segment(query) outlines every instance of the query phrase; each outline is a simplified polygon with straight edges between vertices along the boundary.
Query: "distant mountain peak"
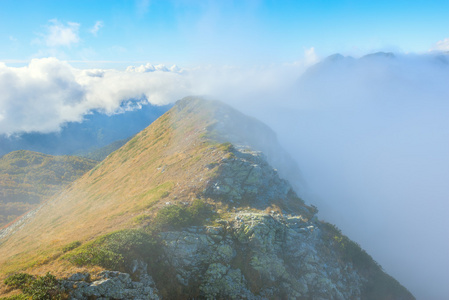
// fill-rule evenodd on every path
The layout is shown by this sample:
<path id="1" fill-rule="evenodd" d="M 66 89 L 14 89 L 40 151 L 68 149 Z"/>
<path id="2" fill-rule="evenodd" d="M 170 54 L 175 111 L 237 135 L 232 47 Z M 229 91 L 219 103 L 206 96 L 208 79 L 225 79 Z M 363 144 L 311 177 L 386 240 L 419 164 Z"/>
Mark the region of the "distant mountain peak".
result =
<path id="1" fill-rule="evenodd" d="M 387 58 L 391 59 L 396 58 L 396 55 L 394 53 L 390 52 L 378 52 L 374 53 L 368 54 L 362 57 L 361 59 L 381 58 Z"/>
<path id="2" fill-rule="evenodd" d="M 336 54 L 333 54 L 325 58 L 326 61 L 330 61 L 332 62 L 344 60 L 346 57 L 339 53 L 334 53 Z"/>

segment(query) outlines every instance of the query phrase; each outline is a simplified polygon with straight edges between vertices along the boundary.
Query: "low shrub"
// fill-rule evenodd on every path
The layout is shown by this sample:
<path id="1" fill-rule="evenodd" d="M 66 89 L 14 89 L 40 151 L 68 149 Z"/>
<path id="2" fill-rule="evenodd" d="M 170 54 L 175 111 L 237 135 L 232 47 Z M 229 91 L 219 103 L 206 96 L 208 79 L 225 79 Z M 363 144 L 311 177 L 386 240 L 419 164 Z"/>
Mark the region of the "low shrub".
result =
<path id="1" fill-rule="evenodd" d="M 178 229 L 182 227 L 188 226 L 201 225 L 208 219 L 210 220 L 216 217 L 213 211 L 209 205 L 200 199 L 196 199 L 190 206 L 180 205 L 173 205 L 167 206 L 161 209 L 158 213 L 155 219 L 155 224 L 156 228 L 161 229 Z"/>
<path id="2" fill-rule="evenodd" d="M 135 259 L 149 260 L 151 255 L 156 251 L 157 245 L 156 239 L 149 233 L 141 229 L 125 229 L 108 234 L 98 238 L 94 241 L 80 247 L 75 251 L 64 257 L 76 265 L 80 266 L 89 265 L 96 265 L 113 270 L 125 270 L 126 265 Z"/>
<path id="3" fill-rule="evenodd" d="M 33 279 L 34 281 L 34 276 L 31 275 L 26 273 L 17 273 L 12 275 L 11 275 L 4 280 L 4 284 L 13 288 L 20 289 L 25 286 L 27 286 Z"/>
<path id="4" fill-rule="evenodd" d="M 156 216 L 155 221 L 157 226 L 162 228 L 166 227 L 177 228 L 181 227 L 188 223 L 190 218 L 186 208 L 180 205 L 171 205 L 161 209 Z"/>
<path id="5" fill-rule="evenodd" d="M 58 299 L 62 299 L 62 293 L 60 289 L 59 283 L 55 276 L 48 273 L 44 276 L 38 276 L 35 280 L 31 281 L 29 285 L 21 289 L 27 295 L 31 296 L 33 300 L 35 299 L 37 300 Z"/>
<path id="6" fill-rule="evenodd" d="M 152 218 L 148 215 L 142 214 L 144 215 L 140 215 L 134 218 L 133 219 L 134 222 L 140 225 L 140 224 L 144 224 L 150 221 L 151 219 Z"/>
<path id="7" fill-rule="evenodd" d="M 120 268 L 124 262 L 123 255 L 115 253 L 104 248 L 103 247 L 89 246 L 69 258 L 69 261 L 73 263 L 78 266 L 91 265 L 96 265 L 101 266 L 106 268 L 110 268 L 115 270 Z"/>
<path id="8" fill-rule="evenodd" d="M 5 285 L 9 286 L 15 289 L 21 289 L 24 295 L 19 295 L 7 298 L 5 299 L 29 299 L 30 297 L 34 300 L 41 300 L 62 299 L 63 294 L 60 288 L 59 283 L 55 276 L 48 273 L 44 276 L 38 276 L 36 277 L 29 274 L 23 273 L 18 273 L 8 277 L 4 280 Z"/>
<path id="9" fill-rule="evenodd" d="M 73 242 L 72 242 L 63 247 L 62 250 L 64 253 L 67 252 L 68 252 L 80 246 L 81 246 L 82 243 L 79 241 L 75 241 Z"/>

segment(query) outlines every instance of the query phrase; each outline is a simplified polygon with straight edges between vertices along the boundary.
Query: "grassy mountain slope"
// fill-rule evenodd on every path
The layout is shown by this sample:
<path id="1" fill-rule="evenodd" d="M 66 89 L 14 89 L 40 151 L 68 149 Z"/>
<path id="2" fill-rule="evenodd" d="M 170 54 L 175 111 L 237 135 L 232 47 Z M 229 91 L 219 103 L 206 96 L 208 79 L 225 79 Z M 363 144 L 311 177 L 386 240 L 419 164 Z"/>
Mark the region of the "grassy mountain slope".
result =
<path id="1" fill-rule="evenodd" d="M 182 99 L 169 111 L 86 174 L 22 219 L 0 232 L 0 277 L 21 270 L 41 275 L 49 271 L 61 278 L 81 270 L 95 273 L 102 268 L 127 271 L 126 267 L 135 257 L 146 261 L 162 295 L 167 298 L 208 296 L 219 298 L 235 298 L 258 295 L 275 295 L 281 291 L 281 297 L 302 299 L 306 295 L 320 295 L 325 298 L 337 295 L 366 295 L 365 299 L 414 299 L 402 286 L 383 272 L 375 262 L 359 246 L 342 235 L 335 227 L 317 220 L 315 208 L 307 206 L 267 162 L 271 160 L 283 167 L 285 162 L 277 157 L 274 133 L 263 124 L 245 116 L 220 103 L 194 98 Z M 245 140 L 247 130 L 251 132 L 252 139 Z M 265 150 L 267 157 L 255 150 Z M 0 294 L 7 289 L 0 287 Z"/>
<path id="2" fill-rule="evenodd" d="M 84 157 L 88 159 L 99 161 L 101 161 L 107 157 L 108 155 L 121 147 L 125 144 L 130 140 L 132 139 L 132 136 L 128 138 L 115 141 L 103 147 L 102 147 L 85 152 L 79 153 L 78 156 Z"/>
<path id="3" fill-rule="evenodd" d="M 134 226 L 134 218 L 147 211 L 154 211 L 165 204 L 165 199 L 170 193 L 170 199 L 178 201 L 192 201 L 195 197 L 195 193 L 205 189 L 207 178 L 213 175 L 214 170 L 205 167 L 227 155 L 225 151 L 206 138 L 208 126 L 215 122 L 209 117 L 214 106 L 204 108 L 198 113 L 186 110 L 179 111 L 179 104 L 136 136 L 121 148 L 113 153 L 93 169 L 71 185 L 56 197 L 44 204 L 45 209 L 41 209 L 25 228 L 4 240 L 0 249 L 0 263 L 2 272 L 12 271 L 18 268 L 25 268 L 58 254 L 62 246 L 74 240 L 86 241 L 96 236 L 120 229 Z"/>
<path id="4" fill-rule="evenodd" d="M 87 159 L 71 156 L 55 156 L 34 152 L 21 150 L 9 153 L 0 158 L 0 228 L 27 211 L 34 208 L 44 199 L 51 196 L 95 166 L 97 162 Z"/>

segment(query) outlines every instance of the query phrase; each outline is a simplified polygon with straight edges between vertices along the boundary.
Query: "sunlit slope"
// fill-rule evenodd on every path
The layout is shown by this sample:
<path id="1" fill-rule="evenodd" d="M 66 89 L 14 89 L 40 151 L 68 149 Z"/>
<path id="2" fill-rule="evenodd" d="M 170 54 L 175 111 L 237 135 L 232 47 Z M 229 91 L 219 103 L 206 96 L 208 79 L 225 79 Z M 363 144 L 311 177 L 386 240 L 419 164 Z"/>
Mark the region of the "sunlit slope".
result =
<path id="1" fill-rule="evenodd" d="M 59 278 L 66 278 L 79 271 L 87 271 L 96 276 L 101 269 L 131 272 L 136 261 L 146 264 L 161 296 L 168 299 L 203 296 L 208 299 L 217 297 L 238 299 L 244 294 L 253 299 L 257 295 L 275 299 L 279 294 L 289 298 L 306 299 L 320 297 L 324 299 L 414 299 L 412 295 L 395 280 L 383 272 L 379 266 L 360 246 L 343 235 L 335 226 L 318 220 L 315 207 L 306 205 L 296 194 L 289 183 L 280 177 L 281 171 L 295 171 L 290 160 L 280 148 L 272 131 L 262 123 L 246 116 L 221 103 L 191 97 L 178 101 L 172 109 L 66 189 L 0 232 L 0 279 L 19 271 L 42 275 L 49 270 Z M 0 283 L 0 295 L 10 293 L 7 287 Z M 279 172 L 272 166 L 279 166 Z"/>
<path id="2" fill-rule="evenodd" d="M 67 185 L 80 177 L 98 163 L 92 160 L 73 156 L 54 156 L 36 152 L 22 150 L 9 153 L 0 158 L 0 228 L 7 223 L 13 220 L 27 211 L 34 208 L 45 199 L 53 195 Z"/>
<path id="3" fill-rule="evenodd" d="M 196 195 L 204 190 L 210 178 L 217 169 L 206 166 L 219 160 L 226 155 L 225 147 L 208 138 L 217 132 L 210 130 L 217 121 L 214 117 L 220 105 L 214 102 L 208 102 L 201 100 L 185 99 L 118 150 L 114 152 L 101 163 L 62 192 L 44 204 L 26 224 L 0 240 L 0 271 L 5 272 L 49 262 L 61 253 L 60 249 L 63 245 L 76 240 L 85 241 L 113 230 L 135 226 L 133 219 L 144 213 L 151 213 L 167 201 L 178 202 L 192 201 Z"/>

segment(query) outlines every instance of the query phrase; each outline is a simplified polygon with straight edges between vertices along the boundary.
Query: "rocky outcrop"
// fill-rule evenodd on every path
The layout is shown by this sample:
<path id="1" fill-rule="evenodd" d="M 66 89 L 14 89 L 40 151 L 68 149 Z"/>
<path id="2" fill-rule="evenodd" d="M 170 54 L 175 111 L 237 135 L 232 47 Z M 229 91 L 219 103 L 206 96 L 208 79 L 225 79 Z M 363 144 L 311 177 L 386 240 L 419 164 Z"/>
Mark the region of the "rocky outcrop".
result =
<path id="1" fill-rule="evenodd" d="M 297 197 L 290 184 L 286 180 L 281 179 L 276 169 L 274 169 L 267 163 L 265 155 L 258 151 L 254 151 L 247 147 L 241 147 L 232 148 L 232 154 L 222 160 L 218 171 L 218 175 L 215 180 L 211 181 L 209 185 L 204 192 L 205 197 L 216 198 L 227 201 L 232 206 L 238 206 L 242 205 L 249 206 L 262 210 L 268 207 L 272 204 L 276 204 L 288 212 L 293 212 L 290 208 L 294 207 L 296 210 L 301 209 L 303 214 L 311 215 L 314 211 L 306 207 L 301 199 Z"/>
<path id="2" fill-rule="evenodd" d="M 208 128 L 210 132 L 214 132 L 213 138 L 220 142 L 230 142 L 234 145 L 244 145 L 254 150 L 261 151 L 266 155 L 266 159 L 269 164 L 278 170 L 281 177 L 289 180 L 296 191 L 302 191 L 305 186 L 305 182 L 303 178 L 299 167 L 294 159 L 282 148 L 277 139 L 275 132 L 265 124 L 251 117 L 247 116 L 236 110 L 226 105 L 218 105 L 214 111 L 214 118 L 216 122 Z M 180 101 L 181 102 L 189 99 L 185 99 Z"/>
<path id="3" fill-rule="evenodd" d="M 93 281 L 90 280 L 91 275 L 88 273 L 78 273 L 74 274 L 67 279 L 60 281 L 63 290 L 69 292 L 69 299 L 75 300 L 100 299 L 134 299 L 138 300 L 142 299 L 160 299 L 152 277 L 147 274 L 147 265 L 141 262 L 136 261 L 134 267 L 135 274 L 139 280 L 133 281 L 130 274 L 116 271 L 104 271 L 99 274 L 97 279 Z"/>
<path id="4" fill-rule="evenodd" d="M 279 297 L 287 299 L 360 299 L 362 286 L 365 281 L 362 275 L 358 274 L 351 264 L 342 264 L 334 250 L 326 246 L 321 239 L 321 231 L 317 222 L 304 220 L 301 216 L 283 216 L 276 214 L 253 212 L 242 212 L 234 215 L 233 221 L 220 221 L 220 226 L 190 227 L 183 231 L 162 232 L 161 237 L 165 245 L 164 250 L 169 264 L 177 271 L 176 280 L 185 287 L 197 284 L 201 295 L 208 299 L 267 299 Z"/>

